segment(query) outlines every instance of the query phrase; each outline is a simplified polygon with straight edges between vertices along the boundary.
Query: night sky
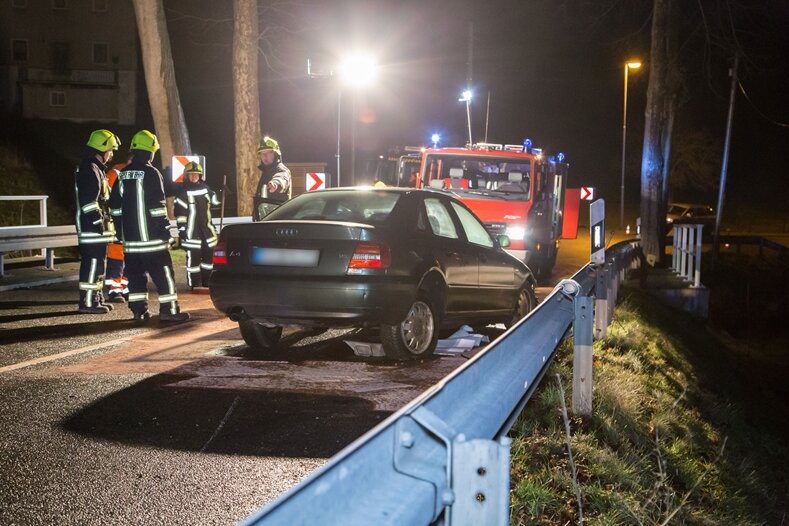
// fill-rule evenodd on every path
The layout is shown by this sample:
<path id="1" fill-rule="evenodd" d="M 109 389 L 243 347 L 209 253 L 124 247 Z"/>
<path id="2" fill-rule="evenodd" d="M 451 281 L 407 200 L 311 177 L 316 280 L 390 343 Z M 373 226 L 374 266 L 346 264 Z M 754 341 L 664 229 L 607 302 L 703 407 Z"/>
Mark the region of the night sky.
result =
<path id="1" fill-rule="evenodd" d="M 601 188 L 612 199 L 618 199 L 621 147 L 623 63 L 634 56 L 646 63 L 629 81 L 627 167 L 628 202 L 637 200 L 644 107 L 646 101 L 651 1 L 479 1 L 433 1 L 298 2 L 273 10 L 261 5 L 261 29 L 268 28 L 260 47 L 267 52 L 260 62 L 262 130 L 281 141 L 285 161 L 323 161 L 333 172 L 337 120 L 337 85 L 333 79 L 309 79 L 306 74 L 306 58 L 330 68 L 346 50 L 361 48 L 376 56 L 381 66 L 376 83 L 362 93 L 343 92 L 342 116 L 343 174 L 349 174 L 352 105 L 357 104 L 356 156 L 359 161 L 376 156 L 391 145 L 426 145 L 432 132 L 442 133 L 442 145 L 462 145 L 467 137 L 465 105 L 457 100 L 466 83 L 469 21 L 474 23 L 472 131 L 476 142 L 484 139 L 487 93 L 491 92 L 488 142 L 517 143 L 528 137 L 551 153 L 564 152 L 571 163 L 571 186 L 589 185 Z M 789 123 L 789 31 L 789 5 L 784 1 L 737 3 L 731 18 L 720 7 L 724 2 L 682 2 L 682 67 L 686 81 L 674 131 L 677 144 L 699 134 L 707 137 L 717 159 L 723 144 L 729 91 L 728 66 L 732 24 L 739 44 L 746 52 L 739 76 L 753 103 L 772 120 Z M 234 173 L 231 67 L 232 3 L 203 0 L 165 0 L 178 84 L 194 151 L 206 155 L 210 184 Z M 738 93 L 734 125 L 727 203 L 782 203 L 789 188 L 789 128 L 770 124 Z M 683 191 L 673 197 L 715 202 L 717 189 Z M 706 169 L 719 175 L 719 165 Z M 705 8 L 704 19 L 699 15 L 699 4 Z"/>

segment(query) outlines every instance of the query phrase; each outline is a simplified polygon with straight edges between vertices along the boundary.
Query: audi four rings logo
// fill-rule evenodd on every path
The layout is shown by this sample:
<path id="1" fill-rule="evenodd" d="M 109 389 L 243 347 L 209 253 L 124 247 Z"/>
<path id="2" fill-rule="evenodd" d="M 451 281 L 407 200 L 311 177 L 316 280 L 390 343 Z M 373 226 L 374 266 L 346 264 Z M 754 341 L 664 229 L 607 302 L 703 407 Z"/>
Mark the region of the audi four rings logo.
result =
<path id="1" fill-rule="evenodd" d="M 279 237 L 296 237 L 299 233 L 298 229 L 294 228 L 277 228 L 275 231 L 275 235 Z"/>

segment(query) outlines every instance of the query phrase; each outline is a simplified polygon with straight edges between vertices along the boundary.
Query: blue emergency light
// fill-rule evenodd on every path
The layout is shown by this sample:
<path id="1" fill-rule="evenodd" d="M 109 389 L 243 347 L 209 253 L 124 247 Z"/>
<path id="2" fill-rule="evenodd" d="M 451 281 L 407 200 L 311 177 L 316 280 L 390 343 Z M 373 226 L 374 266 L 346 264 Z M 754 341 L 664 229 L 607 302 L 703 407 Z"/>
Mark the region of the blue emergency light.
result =
<path id="1" fill-rule="evenodd" d="M 529 152 L 531 149 L 533 144 L 531 139 L 529 138 L 525 138 L 523 141 L 523 146 L 525 151 Z"/>
<path id="2" fill-rule="evenodd" d="M 440 135 L 437 133 L 433 133 L 431 136 L 431 141 L 433 144 L 434 149 L 436 147 L 440 140 Z"/>
<path id="3" fill-rule="evenodd" d="M 564 162 L 565 158 L 565 154 L 563 152 L 559 152 L 557 155 L 557 158 L 560 163 Z"/>

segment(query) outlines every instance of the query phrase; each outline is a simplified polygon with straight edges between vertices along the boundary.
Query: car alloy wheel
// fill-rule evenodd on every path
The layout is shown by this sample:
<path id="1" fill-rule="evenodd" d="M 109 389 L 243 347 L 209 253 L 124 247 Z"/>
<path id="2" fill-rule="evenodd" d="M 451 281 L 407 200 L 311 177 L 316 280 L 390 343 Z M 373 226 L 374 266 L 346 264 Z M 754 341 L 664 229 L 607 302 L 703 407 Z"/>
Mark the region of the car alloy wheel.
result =
<path id="1" fill-rule="evenodd" d="M 437 320 L 432 305 L 428 299 L 421 297 L 414 301 L 404 319 L 397 325 L 382 324 L 381 329 L 381 340 L 387 357 L 397 360 L 414 359 L 430 355 L 435 349 L 437 338 Z"/>

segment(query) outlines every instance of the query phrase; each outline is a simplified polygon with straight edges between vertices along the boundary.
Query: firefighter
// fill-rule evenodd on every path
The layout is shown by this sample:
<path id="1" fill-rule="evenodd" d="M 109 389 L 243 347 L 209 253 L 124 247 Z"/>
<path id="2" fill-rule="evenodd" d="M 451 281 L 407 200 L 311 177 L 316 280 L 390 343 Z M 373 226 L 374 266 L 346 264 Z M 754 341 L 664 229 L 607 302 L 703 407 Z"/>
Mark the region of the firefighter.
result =
<path id="1" fill-rule="evenodd" d="M 80 255 L 79 290 L 80 294 L 78 312 L 89 314 L 102 314 L 111 311 L 113 306 L 104 304 L 102 292 L 106 261 L 107 245 L 115 239 L 114 225 L 108 206 L 109 188 L 105 174 L 105 170 L 120 142 L 115 134 L 105 129 L 100 129 L 92 132 L 83 152 L 81 161 L 75 172 L 75 192 L 77 204 L 76 225 Z"/>
<path id="2" fill-rule="evenodd" d="M 253 203 L 253 220 L 257 221 L 262 218 L 259 209 L 260 200 L 263 199 L 270 203 L 280 204 L 291 198 L 291 174 L 289 169 L 283 164 L 281 152 L 278 142 L 267 136 L 260 141 L 257 151 L 261 163 L 258 167 L 261 173 Z"/>
<path id="3" fill-rule="evenodd" d="M 159 147 L 157 137 L 148 130 L 141 130 L 133 136 L 130 149 L 131 161 L 119 174 L 110 196 L 110 206 L 124 248 L 126 272 L 129 280 L 129 291 L 128 304 L 136 321 L 145 321 L 149 319 L 147 285 L 147 274 L 151 277 L 158 291 L 160 321 L 168 322 L 181 322 L 190 319 L 189 313 L 180 312 L 171 257 L 169 251 L 172 243 L 166 209 L 163 176 L 151 163 Z"/>
<path id="4" fill-rule="evenodd" d="M 107 250 L 107 257 L 106 274 L 104 283 L 107 290 L 107 301 L 114 303 L 125 303 L 129 293 L 128 284 L 128 279 L 124 272 L 124 262 L 123 245 L 119 242 L 113 242 L 108 245 Z M 113 165 L 106 173 L 107 181 L 111 190 L 117 180 L 118 175 L 123 168 L 129 164 L 131 156 L 127 155 L 125 159 Z"/>
<path id="5" fill-rule="evenodd" d="M 185 167 L 183 180 L 176 192 L 175 199 L 175 209 L 181 247 L 186 250 L 187 256 L 186 264 L 187 282 L 193 292 L 206 293 L 209 279 L 212 269 L 213 247 L 217 245 L 218 239 L 217 232 L 212 223 L 210 210 L 211 206 L 220 204 L 215 193 L 211 190 L 203 179 L 203 168 L 199 163 L 189 162 Z"/>

